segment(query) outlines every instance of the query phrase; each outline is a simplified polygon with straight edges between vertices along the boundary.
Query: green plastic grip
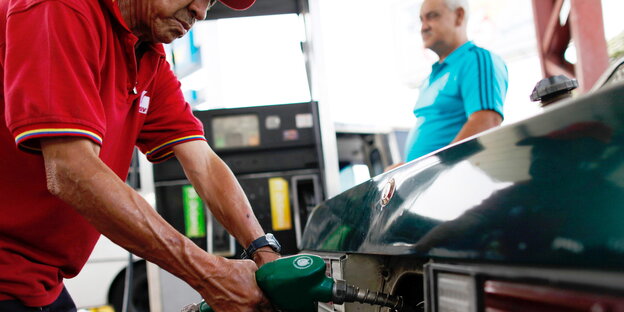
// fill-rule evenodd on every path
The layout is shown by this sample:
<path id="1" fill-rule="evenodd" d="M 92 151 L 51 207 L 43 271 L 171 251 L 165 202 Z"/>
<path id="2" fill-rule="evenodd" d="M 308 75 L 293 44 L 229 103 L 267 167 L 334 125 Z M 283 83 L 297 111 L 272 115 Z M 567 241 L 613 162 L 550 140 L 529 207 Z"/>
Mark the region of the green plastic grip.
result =
<path id="1" fill-rule="evenodd" d="M 322 258 L 312 255 L 301 254 L 289 257 L 285 257 L 263 265 L 256 273 L 256 279 L 258 284 L 273 305 L 284 311 L 293 312 L 311 312 L 316 310 L 315 302 L 328 302 L 333 300 L 332 290 L 334 283 L 333 279 L 325 275 L 326 269 L 326 265 Z"/>
<path id="2" fill-rule="evenodd" d="M 288 257 L 284 257 L 264 265 L 256 272 L 256 280 L 258 284 L 273 305 L 282 311 L 289 312 L 312 312 L 316 311 L 316 302 L 327 302 L 332 301 L 333 297 L 332 291 L 335 280 L 325 275 L 326 265 L 322 258 L 314 255 L 301 254 Z M 212 312 L 213 310 L 203 301 L 200 306 L 200 312 Z"/>

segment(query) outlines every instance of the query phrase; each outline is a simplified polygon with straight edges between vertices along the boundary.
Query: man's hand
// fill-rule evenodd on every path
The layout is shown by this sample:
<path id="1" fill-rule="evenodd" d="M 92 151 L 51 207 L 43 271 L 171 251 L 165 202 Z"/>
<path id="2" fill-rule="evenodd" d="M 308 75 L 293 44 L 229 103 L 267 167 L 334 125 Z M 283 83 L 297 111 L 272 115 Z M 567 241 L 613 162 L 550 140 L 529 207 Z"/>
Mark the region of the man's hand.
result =
<path id="1" fill-rule="evenodd" d="M 217 312 L 268 312 L 273 310 L 269 302 L 257 285 L 255 278 L 255 273 L 258 268 L 254 262 L 249 260 L 228 260 L 224 258 L 220 258 L 218 265 L 221 269 L 213 275 L 207 278 L 205 287 L 200 288 L 200 293 L 213 310 Z"/>
<path id="2" fill-rule="evenodd" d="M 216 218 L 238 241 L 243 246 L 247 246 L 255 239 L 265 234 L 258 222 L 248 201 L 242 189 L 233 174 L 223 161 L 215 154 L 205 141 L 191 141 L 173 146 L 174 153 L 182 165 L 186 175 L 202 199 Z M 278 259 L 279 255 L 267 246 L 257 250 L 253 257 L 254 262 L 248 260 L 242 261 L 236 261 L 230 260 L 221 264 L 224 268 L 224 275 L 215 279 L 221 285 L 207 285 L 206 290 L 200 292 L 215 311 L 273 311 L 255 283 L 255 270 L 264 264 Z M 206 277 L 210 281 L 214 277 Z M 206 284 L 212 283 L 207 280 Z"/>
<path id="3" fill-rule="evenodd" d="M 265 247 L 260 248 L 253 254 L 252 258 L 258 267 L 260 267 L 265 264 L 276 260 L 280 258 L 280 254 L 272 250 L 269 246 L 265 246 Z"/>

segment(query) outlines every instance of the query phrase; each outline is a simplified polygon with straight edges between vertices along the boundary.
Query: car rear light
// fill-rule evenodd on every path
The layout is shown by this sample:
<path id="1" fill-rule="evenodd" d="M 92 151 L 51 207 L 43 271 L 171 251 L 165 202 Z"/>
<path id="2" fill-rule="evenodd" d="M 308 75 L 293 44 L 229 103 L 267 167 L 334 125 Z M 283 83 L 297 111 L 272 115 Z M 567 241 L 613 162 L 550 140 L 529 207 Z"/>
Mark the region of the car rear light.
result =
<path id="1" fill-rule="evenodd" d="M 537 312 L 546 311 L 584 311 L 593 312 L 624 311 L 624 298 L 620 298 L 603 294 L 598 294 L 582 291 L 554 288 L 554 287 L 515 283 L 503 281 L 487 280 L 484 285 L 484 303 L 486 312 L 505 311 L 533 311 Z"/>
<path id="2" fill-rule="evenodd" d="M 437 311 L 441 312 L 464 311 L 468 312 L 475 311 L 477 306 L 476 302 L 475 283 L 474 279 L 468 275 L 445 273 L 437 273 Z"/>

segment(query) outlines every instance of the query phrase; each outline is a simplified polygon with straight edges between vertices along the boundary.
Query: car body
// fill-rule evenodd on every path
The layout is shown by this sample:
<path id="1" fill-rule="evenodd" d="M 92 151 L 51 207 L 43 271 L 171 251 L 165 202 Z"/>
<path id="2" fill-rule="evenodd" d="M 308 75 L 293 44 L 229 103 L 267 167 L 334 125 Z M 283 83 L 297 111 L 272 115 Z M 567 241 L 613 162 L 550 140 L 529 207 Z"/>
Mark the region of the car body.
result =
<path id="1" fill-rule="evenodd" d="M 556 309 L 570 312 L 574 308 L 621 311 L 624 307 L 624 127 L 624 83 L 618 82 L 577 98 L 565 100 L 548 107 L 540 115 L 484 133 L 424 156 L 392 171 L 379 175 L 324 202 L 313 210 L 305 228 L 302 243 L 303 252 L 323 256 L 328 265 L 328 274 L 364 288 L 403 296 L 413 310 L 440 311 L 544 311 Z M 379 311 L 378 307 L 353 303 L 344 305 L 320 304 L 319 311 Z"/>

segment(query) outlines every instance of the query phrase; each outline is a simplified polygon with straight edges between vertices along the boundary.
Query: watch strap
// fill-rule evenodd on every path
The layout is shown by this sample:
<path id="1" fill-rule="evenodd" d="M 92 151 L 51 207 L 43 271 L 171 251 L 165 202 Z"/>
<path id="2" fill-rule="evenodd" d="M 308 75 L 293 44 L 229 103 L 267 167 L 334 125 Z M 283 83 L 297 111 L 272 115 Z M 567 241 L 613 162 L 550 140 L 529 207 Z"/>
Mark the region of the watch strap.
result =
<path id="1" fill-rule="evenodd" d="M 251 243 L 248 248 L 243 251 L 241 257 L 243 259 L 251 259 L 254 253 L 260 248 L 268 246 L 272 248 L 276 252 L 280 252 L 281 247 L 275 238 L 271 233 L 267 233 L 267 234 L 258 238 Z"/>

